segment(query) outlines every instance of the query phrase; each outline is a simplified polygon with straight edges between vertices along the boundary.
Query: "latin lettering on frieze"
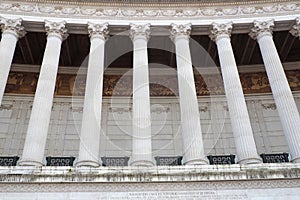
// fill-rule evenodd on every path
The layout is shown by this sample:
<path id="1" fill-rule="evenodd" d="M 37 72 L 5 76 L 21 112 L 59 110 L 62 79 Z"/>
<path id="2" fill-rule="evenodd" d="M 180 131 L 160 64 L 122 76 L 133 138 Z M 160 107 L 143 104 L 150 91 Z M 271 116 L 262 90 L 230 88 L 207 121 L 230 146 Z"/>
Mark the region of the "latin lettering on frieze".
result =
<path id="1" fill-rule="evenodd" d="M 49 166 L 73 166 L 73 165 L 75 158 L 76 157 L 54 157 L 48 156 L 50 157 L 46 157 L 46 161 L 47 161 L 46 165 Z"/>
<path id="2" fill-rule="evenodd" d="M 235 164 L 235 155 L 229 154 L 231 155 L 218 155 L 214 156 L 210 155 L 206 157 L 210 160 L 209 161 L 210 165 L 223 164 Z"/>
<path id="3" fill-rule="evenodd" d="M 156 157 L 155 158 L 157 165 L 164 166 L 171 166 L 182 165 L 182 156 L 175 156 L 171 157 L 163 156 L 165 157 L 158 156 Z"/>

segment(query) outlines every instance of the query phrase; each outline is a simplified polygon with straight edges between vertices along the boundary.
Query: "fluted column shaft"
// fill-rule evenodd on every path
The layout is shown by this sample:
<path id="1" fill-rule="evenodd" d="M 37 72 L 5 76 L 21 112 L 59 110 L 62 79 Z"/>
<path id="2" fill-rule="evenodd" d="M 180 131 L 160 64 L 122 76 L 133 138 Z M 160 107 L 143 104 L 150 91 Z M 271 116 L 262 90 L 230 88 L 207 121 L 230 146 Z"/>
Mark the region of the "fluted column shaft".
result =
<path id="1" fill-rule="evenodd" d="M 142 25 L 137 25 L 131 24 L 130 31 L 130 36 L 133 42 L 133 88 L 133 124 L 132 147 L 132 158 L 131 165 L 136 166 L 153 166 L 152 156 L 151 125 L 150 99 L 149 84 L 148 59 L 147 48 L 147 44 L 150 32 L 150 24 Z"/>
<path id="2" fill-rule="evenodd" d="M 257 39 L 268 77 L 273 95 L 274 99 L 276 105 L 286 138 L 289 148 L 291 157 L 291 161 L 296 162 L 300 162 L 300 121 L 299 111 L 298 110 L 295 102 L 288 82 L 282 65 L 274 43 L 272 36 L 272 29 L 274 25 L 273 20 L 265 22 L 260 22 L 254 21 L 254 27 L 249 35 L 256 39 Z"/>
<path id="3" fill-rule="evenodd" d="M 252 129 L 248 112 L 242 88 L 234 56 L 233 51 L 230 40 L 231 31 L 232 27 L 232 23 L 222 24 L 215 24 L 214 22 L 210 37 L 216 42 L 218 51 L 222 74 L 226 96 L 232 128 L 234 137 L 237 154 L 238 162 L 239 164 L 243 164 L 260 163 L 261 159 L 258 156 Z"/>
<path id="4" fill-rule="evenodd" d="M 26 137 L 22 157 L 19 165 L 28 165 L 39 166 L 43 165 L 43 161 L 44 153 L 46 142 L 52 107 L 54 90 L 55 89 L 56 77 L 57 73 L 62 42 L 67 36 L 64 22 L 59 23 L 46 21 L 45 26 L 47 34 L 47 42 L 45 50 L 35 95 L 30 118 Z"/>
<path id="5" fill-rule="evenodd" d="M 24 31 L 24 27 L 21 25 L 22 19 L 18 19 L 12 20 L 10 19 L 0 18 L 0 22 L 2 31 L 2 36 L 0 46 L 0 99 L 0 105 L 1 105 L 9 73 L 15 49 L 18 39 L 24 36 L 26 32 Z"/>
<path id="6" fill-rule="evenodd" d="M 201 127 L 200 122 L 200 117 L 193 72 L 190 50 L 189 45 L 189 37 L 191 29 L 191 24 L 183 25 L 178 25 L 172 24 L 171 34 L 171 38 L 175 44 L 176 52 L 177 69 L 178 77 L 178 82 L 180 102 L 181 118 L 182 135 L 183 145 L 183 163 L 186 165 L 207 164 L 207 160 L 205 158 Z"/>
<path id="7" fill-rule="evenodd" d="M 99 147 L 100 143 L 101 123 L 102 98 L 103 86 L 104 60 L 105 43 L 108 32 L 108 24 L 98 24 L 88 23 L 88 29 L 90 36 L 90 42 L 91 42 L 89 58 L 84 102 L 83 114 L 81 130 L 80 139 L 80 144 L 78 162 L 77 160 L 76 166 L 91 166 L 95 167 L 99 166 Z"/>

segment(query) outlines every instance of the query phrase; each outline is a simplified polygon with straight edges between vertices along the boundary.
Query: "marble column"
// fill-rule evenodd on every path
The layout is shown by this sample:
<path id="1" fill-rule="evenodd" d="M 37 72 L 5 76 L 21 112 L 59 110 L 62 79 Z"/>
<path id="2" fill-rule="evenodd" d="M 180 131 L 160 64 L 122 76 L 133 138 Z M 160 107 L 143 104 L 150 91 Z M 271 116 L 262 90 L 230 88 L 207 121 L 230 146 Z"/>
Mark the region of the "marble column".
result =
<path id="1" fill-rule="evenodd" d="M 19 38 L 23 37 L 26 33 L 23 26 L 21 25 L 22 21 L 22 19 L 10 19 L 0 18 L 0 23 L 2 31 L 2 36 L 0 46 L 0 99 L 0 105 L 1 105 L 9 73 L 14 53 L 17 42 Z"/>
<path id="2" fill-rule="evenodd" d="M 193 71 L 190 51 L 189 44 L 189 40 L 191 29 L 191 24 L 181 25 L 171 24 L 171 40 L 174 42 L 176 50 L 176 55 L 177 67 L 178 79 L 179 95 L 180 99 L 181 121 L 182 134 L 183 146 L 183 163 L 186 165 L 194 165 L 207 164 L 207 161 L 205 157 L 200 121 L 200 117 L 196 91 Z"/>
<path id="3" fill-rule="evenodd" d="M 86 84 L 83 114 L 81 130 L 80 139 L 80 144 L 79 155 L 78 160 L 76 164 L 77 167 L 82 166 L 88 166 L 95 167 L 99 166 L 99 147 L 100 143 L 101 123 L 102 96 L 103 88 L 104 59 L 105 43 L 106 39 L 108 35 L 108 23 L 102 24 L 98 24 L 88 23 L 88 30 L 90 37 L 90 42 L 91 42 L 89 58 Z"/>
<path id="4" fill-rule="evenodd" d="M 149 83 L 148 60 L 147 45 L 150 34 L 150 24 L 138 25 L 130 24 L 130 37 L 133 42 L 133 110 L 132 114 L 133 120 L 132 151 L 131 166 L 153 166 L 152 151 L 151 121 L 150 102 Z"/>
<path id="5" fill-rule="evenodd" d="M 47 41 L 43 59 L 38 81 L 31 113 L 21 161 L 20 160 L 19 165 L 23 165 L 40 166 L 44 164 L 44 153 L 46 142 L 52 107 L 54 90 L 55 88 L 56 79 L 58 67 L 61 48 L 62 41 L 67 38 L 68 35 L 65 26 L 65 22 L 55 22 L 45 21 L 45 28 L 47 35 Z"/>
<path id="6" fill-rule="evenodd" d="M 292 162 L 300 162 L 300 121 L 299 111 L 298 110 L 295 102 L 288 82 L 281 62 L 272 37 L 272 32 L 274 24 L 273 20 L 268 21 L 254 21 L 254 26 L 249 34 L 253 39 L 257 39 L 266 70 L 275 102 L 279 115 L 283 128 L 284 133 L 288 144 Z"/>
<path id="7" fill-rule="evenodd" d="M 238 164 L 247 164 L 260 163 L 261 159 L 258 155 L 248 112 L 237 67 L 234 56 L 233 51 L 231 44 L 230 39 L 232 28 L 232 23 L 220 24 L 213 23 L 210 37 L 216 43 L 218 51 L 220 63 L 224 85 L 227 101 L 231 123 L 237 152 Z"/>

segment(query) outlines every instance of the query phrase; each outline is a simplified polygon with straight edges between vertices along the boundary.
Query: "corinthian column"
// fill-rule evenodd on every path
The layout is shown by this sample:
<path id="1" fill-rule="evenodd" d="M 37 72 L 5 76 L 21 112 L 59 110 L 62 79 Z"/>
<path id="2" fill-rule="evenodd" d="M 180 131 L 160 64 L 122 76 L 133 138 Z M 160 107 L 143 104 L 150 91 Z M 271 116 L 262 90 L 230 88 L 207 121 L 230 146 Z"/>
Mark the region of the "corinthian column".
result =
<path id="1" fill-rule="evenodd" d="M 228 106 L 230 118 L 237 152 L 238 164 L 245 164 L 258 163 L 262 161 L 258 156 L 254 139 L 251 125 L 245 100 L 236 64 L 230 40 L 231 33 L 232 27 L 232 23 L 223 24 L 219 24 L 213 23 L 210 37 L 217 45 L 220 63 L 224 85 Z"/>
<path id="2" fill-rule="evenodd" d="M 22 157 L 19 165 L 28 165 L 39 166 L 43 165 L 44 152 L 47 136 L 50 119 L 53 100 L 53 96 L 55 87 L 56 78 L 60 54 L 62 41 L 67 38 L 68 35 L 65 26 L 65 22 L 53 22 L 45 21 L 45 29 L 47 33 L 47 42 L 45 50 L 35 95 L 30 118 L 26 137 Z"/>
<path id="3" fill-rule="evenodd" d="M 0 23 L 2 31 L 2 37 L 0 45 L 0 98 L 0 104 L 2 103 L 2 99 L 4 94 L 6 84 L 12 61 L 16 45 L 17 42 L 19 38 L 23 37 L 26 33 L 23 26 L 21 25 L 22 19 L 10 19 L 0 18 Z"/>
<path id="4" fill-rule="evenodd" d="M 293 25 L 292 29 L 290 31 L 291 34 L 296 37 L 299 37 L 300 40 L 300 18 L 296 18 L 296 22 L 295 25 Z"/>
<path id="5" fill-rule="evenodd" d="M 191 24 L 181 25 L 172 24 L 171 33 L 171 38 L 175 45 L 176 49 L 176 56 L 177 66 L 179 93 L 180 99 L 181 121 L 182 132 L 183 146 L 183 164 L 188 165 L 207 164 L 207 160 L 205 158 L 200 121 L 200 117 L 195 85 L 190 52 L 189 45 L 189 40 L 191 29 Z"/>
<path id="6" fill-rule="evenodd" d="M 274 24 L 273 20 L 261 22 L 257 21 L 254 22 L 254 26 L 249 34 L 253 39 L 257 39 L 260 49 L 266 70 L 275 102 L 289 148 L 291 156 L 291 161 L 296 162 L 300 162 L 300 122 L 300 118 L 299 113 L 297 108 L 290 88 L 282 65 L 274 43 L 272 36 L 272 32 Z"/>
<path id="7" fill-rule="evenodd" d="M 88 29 L 90 36 L 90 42 L 91 42 L 88 67 L 85 95 L 82 122 L 80 138 L 80 145 L 78 163 L 77 161 L 76 166 L 90 166 L 95 167 L 99 166 L 99 152 L 101 125 L 102 94 L 103 88 L 104 59 L 104 52 L 105 42 L 108 35 L 108 24 L 98 24 L 88 23 Z"/>
<path id="8" fill-rule="evenodd" d="M 140 25 L 130 24 L 130 37 L 133 42 L 134 53 L 133 51 L 133 124 L 132 147 L 132 158 L 131 165 L 136 166 L 153 166 L 152 155 L 151 132 L 151 121 L 150 104 L 149 83 L 148 60 L 147 47 L 147 43 L 149 38 L 150 32 L 150 24 Z"/>

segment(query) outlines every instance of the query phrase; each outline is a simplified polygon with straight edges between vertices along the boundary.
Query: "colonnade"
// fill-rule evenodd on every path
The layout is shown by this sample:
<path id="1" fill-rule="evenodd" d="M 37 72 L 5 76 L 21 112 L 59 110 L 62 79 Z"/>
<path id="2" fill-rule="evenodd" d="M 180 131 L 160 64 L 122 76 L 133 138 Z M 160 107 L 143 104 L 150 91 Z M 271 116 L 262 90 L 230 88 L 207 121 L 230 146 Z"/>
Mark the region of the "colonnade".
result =
<path id="1" fill-rule="evenodd" d="M 47 41 L 29 123 L 23 153 L 19 165 L 28 165 L 39 166 L 43 165 L 44 154 L 50 118 L 62 41 L 68 37 L 66 22 L 55 22 L 45 21 L 45 29 L 47 36 Z M 257 153 L 255 142 L 247 108 L 230 40 L 233 23 L 212 23 L 210 37 L 216 44 L 219 56 L 221 69 L 237 153 L 238 163 L 243 164 L 260 163 L 261 160 Z M 79 154 L 76 166 L 90 166 L 95 167 L 100 165 L 99 156 L 101 121 L 101 110 L 103 83 L 105 42 L 108 36 L 109 25 L 106 23 L 102 24 L 88 23 L 87 26 L 90 37 L 90 53 L 89 57 L 80 141 Z M 191 24 L 171 24 L 170 31 L 170 38 L 175 43 L 180 102 L 182 134 L 183 142 L 183 163 L 187 165 L 198 165 L 207 164 L 204 151 L 197 98 L 194 80 L 189 42 L 192 26 Z M 147 44 L 151 29 L 150 24 L 130 24 L 129 36 L 133 43 L 133 122 L 131 166 L 150 166 L 154 165 L 152 156 L 149 78 Z M 274 20 L 267 21 L 254 21 L 249 35 L 258 42 L 279 115 L 288 144 L 292 162 L 300 162 L 300 117 L 272 37 L 272 32 L 274 25 Z M 0 103 L 1 103 L 17 40 L 26 34 L 21 19 L 9 19 L 1 18 L 2 37 L 0 45 Z M 290 33 L 296 37 L 300 37 L 300 20 L 296 18 L 296 22 Z"/>

